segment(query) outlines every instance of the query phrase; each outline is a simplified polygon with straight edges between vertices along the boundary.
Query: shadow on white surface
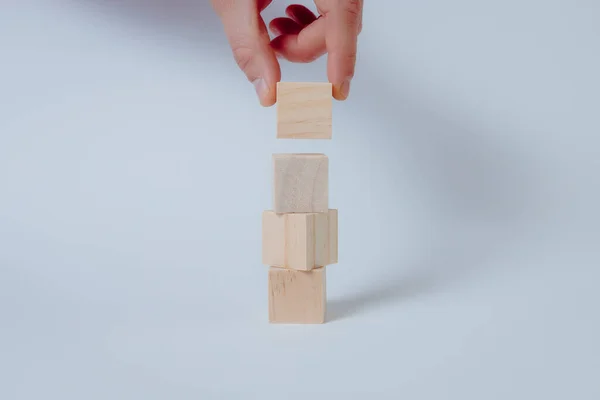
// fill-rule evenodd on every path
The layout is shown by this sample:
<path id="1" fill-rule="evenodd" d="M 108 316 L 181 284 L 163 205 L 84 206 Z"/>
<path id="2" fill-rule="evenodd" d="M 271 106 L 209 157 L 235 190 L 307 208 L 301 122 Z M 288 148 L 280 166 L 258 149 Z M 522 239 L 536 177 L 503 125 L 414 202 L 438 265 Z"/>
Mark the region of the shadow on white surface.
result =
<path id="1" fill-rule="evenodd" d="M 379 264 L 389 266 L 377 281 L 366 283 L 364 288 L 347 297 L 331 299 L 328 304 L 329 319 L 333 321 L 356 315 L 369 310 L 441 291 L 450 285 L 466 281 L 472 275 L 494 267 L 494 258 L 509 251 L 511 246 L 523 243 L 527 234 L 543 217 L 543 210 L 539 209 L 540 187 L 539 172 L 534 162 L 510 143 L 510 138 L 518 136 L 518 132 L 508 130 L 504 132 L 484 126 L 475 126 L 465 118 L 445 116 L 454 114 L 434 99 L 426 100 L 408 84 L 404 87 L 376 80 L 381 74 L 364 67 L 362 73 L 369 75 L 370 96 L 394 101 L 373 102 L 367 97 L 360 97 L 352 103 L 353 115 L 367 116 L 374 127 L 371 138 L 377 152 L 375 173 L 392 183 L 402 171 L 417 177 L 421 190 L 427 191 L 431 200 L 427 205 L 432 217 L 423 223 L 430 224 L 431 235 L 423 239 L 419 249 L 411 251 L 412 260 L 394 251 L 393 237 L 389 253 L 401 259 L 395 265 L 390 263 L 390 257 L 374 257 L 373 269 Z M 393 215 L 394 201 L 401 202 L 399 190 L 389 191 L 388 208 Z M 402 225 L 399 218 L 389 223 Z"/>

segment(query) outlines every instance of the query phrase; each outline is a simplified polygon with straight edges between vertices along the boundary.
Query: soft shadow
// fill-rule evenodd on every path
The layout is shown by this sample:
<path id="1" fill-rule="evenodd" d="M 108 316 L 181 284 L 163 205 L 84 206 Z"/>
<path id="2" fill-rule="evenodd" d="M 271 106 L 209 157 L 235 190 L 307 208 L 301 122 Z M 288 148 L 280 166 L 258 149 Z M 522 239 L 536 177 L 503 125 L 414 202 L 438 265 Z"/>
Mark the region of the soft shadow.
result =
<path id="1" fill-rule="evenodd" d="M 430 268 L 422 268 L 404 276 L 397 276 L 366 287 L 363 291 L 344 298 L 328 300 L 327 309 L 327 321 L 331 322 L 351 317 L 369 310 L 377 308 L 385 304 L 395 303 L 399 301 L 408 301 L 436 290 L 442 281 L 440 275 Z"/>
<path id="2" fill-rule="evenodd" d="M 394 181 L 394 171 L 410 171 L 411 175 L 418 175 L 422 190 L 429 192 L 427 198 L 435 199 L 428 204 L 434 217 L 427 221 L 433 234 L 415 252 L 391 266 L 388 257 L 381 254 L 375 259 L 380 280 L 368 282 L 348 296 L 330 299 L 328 303 L 328 321 L 336 321 L 400 302 L 409 302 L 421 296 L 444 290 L 454 283 L 463 282 L 477 274 L 490 273 L 492 268 L 510 266 L 495 262 L 515 245 L 525 241 L 527 229 L 539 219 L 536 181 L 537 167 L 512 140 L 520 134 L 508 126 L 489 127 L 474 123 L 468 116 L 461 116 L 451 106 L 426 97 L 409 84 L 384 82 L 376 71 L 364 71 L 364 65 L 362 74 L 369 74 L 370 98 L 357 96 L 351 104 L 355 109 L 353 115 L 366 115 L 374 128 L 369 139 L 378 151 L 376 161 L 387 174 L 390 182 Z M 388 196 L 401 196 L 398 190 L 390 190 Z M 364 273 L 367 280 L 375 272 L 370 269 Z M 395 254 L 391 244 L 389 254 Z M 374 103 L 373 98 L 382 100 Z M 393 204 L 393 198 L 386 204 Z"/>
<path id="3" fill-rule="evenodd" d="M 327 309 L 327 321 L 332 322 L 352 317 L 361 313 L 381 307 L 382 305 L 394 303 L 401 301 L 409 301 L 436 290 L 442 282 L 440 275 L 429 269 L 424 268 L 422 269 L 415 269 L 414 272 L 405 276 L 400 276 L 366 287 L 364 291 L 339 299 L 328 300 Z"/>
<path id="4" fill-rule="evenodd" d="M 527 229 L 539 219 L 536 182 L 537 168 L 512 140 L 520 134 L 508 126 L 487 127 L 473 122 L 468 115 L 462 116 L 449 105 L 424 96 L 408 83 L 384 82 L 376 71 L 364 71 L 364 65 L 362 74 L 369 74 L 370 98 L 357 96 L 351 104 L 355 109 L 352 115 L 367 115 L 374 128 L 369 139 L 378 151 L 376 161 L 388 175 L 388 179 L 393 183 L 395 171 L 408 170 L 419 176 L 422 190 L 428 191 L 428 198 L 435 199 L 428 204 L 435 222 L 427 221 L 433 233 L 416 253 L 391 266 L 388 257 L 379 256 L 379 280 L 367 283 L 349 296 L 328 301 L 328 321 L 335 321 L 399 302 L 412 300 L 423 295 L 441 291 L 457 282 L 464 282 L 472 275 L 489 272 L 500 264 L 494 261 L 513 246 L 526 240 Z M 390 190 L 388 196 L 402 196 L 398 191 Z M 370 269 L 364 273 L 366 278 L 375 273 Z M 394 254 L 393 246 L 389 246 L 389 254 Z"/>
<path id="5" fill-rule="evenodd" d="M 494 264 L 489 261 L 518 239 L 518 234 L 535 216 L 535 168 L 510 140 L 515 134 L 514 129 L 500 121 L 492 127 L 480 125 L 470 116 L 451 104 L 429 97 L 411 83 L 409 75 L 398 71 L 394 79 L 387 80 L 377 61 L 363 61 L 358 72 L 362 78 L 355 80 L 352 97 L 347 106 L 354 118 L 368 118 L 372 129 L 365 141 L 378 152 L 373 166 L 388 174 L 391 183 L 397 170 L 407 171 L 418 178 L 422 190 L 427 191 L 432 213 L 440 217 L 432 230 L 439 233 L 430 237 L 407 269 L 404 259 L 399 266 L 391 265 L 385 256 L 380 255 L 387 269 L 380 271 L 383 281 L 367 283 L 361 291 L 341 299 L 331 299 L 328 307 L 330 321 L 356 315 L 378 307 L 437 291 L 476 272 L 482 272 Z M 222 46 L 226 46 L 221 26 L 208 1 L 188 0 L 124 0 L 117 2 L 87 0 L 87 3 L 128 23 L 137 23 L 160 34 L 175 36 L 188 42 L 192 47 L 207 46 L 223 55 Z M 398 191 L 391 190 L 388 196 L 399 196 Z M 373 275 L 373 268 L 364 272 Z M 374 251 L 365 247 L 364 252 Z"/>
<path id="6" fill-rule="evenodd" d="M 408 263 L 404 261 L 397 264 L 387 264 L 387 268 L 380 270 L 381 275 L 377 281 L 372 281 L 354 291 L 350 295 L 339 298 L 328 299 L 327 310 L 327 321 L 331 322 L 353 317 L 359 314 L 401 302 L 409 303 L 417 300 L 424 296 L 442 292 L 453 284 L 462 283 L 477 273 L 490 268 L 498 251 L 504 250 L 511 240 L 507 237 L 475 236 L 469 234 L 455 235 L 452 239 L 448 239 L 448 232 L 440 232 L 436 239 L 430 241 L 427 245 L 435 247 L 417 252 L 416 259 Z"/>

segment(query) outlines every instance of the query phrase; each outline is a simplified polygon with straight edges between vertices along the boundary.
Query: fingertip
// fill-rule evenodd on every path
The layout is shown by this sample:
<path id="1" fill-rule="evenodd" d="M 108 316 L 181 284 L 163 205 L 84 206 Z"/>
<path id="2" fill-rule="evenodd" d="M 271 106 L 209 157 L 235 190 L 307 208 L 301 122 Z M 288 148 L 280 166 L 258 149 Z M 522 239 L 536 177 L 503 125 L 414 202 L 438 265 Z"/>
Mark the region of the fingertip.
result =
<path id="1" fill-rule="evenodd" d="M 333 91 L 333 95 L 334 99 L 338 101 L 342 101 L 346 100 L 346 96 L 345 98 L 341 93 L 341 89 L 337 86 L 334 86 Z"/>
<path id="2" fill-rule="evenodd" d="M 266 108 L 272 107 L 275 103 L 275 100 L 273 100 L 269 98 L 270 99 L 262 100 L 264 99 L 259 99 L 259 104 L 260 102 L 261 107 Z"/>
<path id="3" fill-rule="evenodd" d="M 346 79 L 340 84 L 334 84 L 333 87 L 333 97 L 337 100 L 342 101 L 346 100 L 349 96 L 350 92 L 350 87 L 351 81 L 350 79 Z"/>
<path id="4" fill-rule="evenodd" d="M 267 108 L 272 106 L 276 104 L 277 98 L 277 85 L 281 78 L 281 70 L 278 62 L 276 62 L 273 69 L 269 69 L 265 71 L 266 79 L 262 79 L 256 83 L 254 82 L 256 90 L 257 95 L 261 106 Z"/>
<path id="5" fill-rule="evenodd" d="M 261 104 L 266 107 L 269 107 L 275 104 L 276 98 L 277 82 L 281 80 L 281 67 L 278 58 L 277 53 L 270 47 L 270 43 L 267 43 L 266 45 L 268 49 L 269 59 L 268 67 L 266 69 L 267 71 L 265 75 L 268 89 L 267 94 L 263 98 Z"/>
<path id="6" fill-rule="evenodd" d="M 267 94 L 259 98 L 261 106 L 267 108 L 273 106 L 276 102 L 276 93 L 275 89 L 271 90 L 267 93 Z"/>
<path id="7" fill-rule="evenodd" d="M 281 79 L 281 69 L 275 53 L 270 47 L 268 50 L 264 50 L 260 55 L 261 56 L 257 61 L 258 69 L 260 72 L 255 75 L 255 78 L 250 80 L 254 87 L 257 96 L 261 105 L 265 107 L 270 107 L 275 103 L 276 93 L 276 83 Z"/>
<path id="8" fill-rule="evenodd" d="M 262 93 L 258 94 L 258 92 L 257 92 L 261 106 L 266 107 L 270 107 L 274 105 L 276 101 L 276 83 L 271 84 L 267 86 L 267 87 Z"/>

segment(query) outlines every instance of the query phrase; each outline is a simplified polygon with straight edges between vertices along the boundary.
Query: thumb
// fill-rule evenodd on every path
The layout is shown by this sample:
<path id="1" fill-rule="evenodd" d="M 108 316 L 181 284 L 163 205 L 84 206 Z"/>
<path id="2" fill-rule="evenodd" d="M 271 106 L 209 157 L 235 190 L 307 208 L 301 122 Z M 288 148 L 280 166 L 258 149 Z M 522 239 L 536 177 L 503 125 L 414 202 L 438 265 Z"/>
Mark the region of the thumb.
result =
<path id="1" fill-rule="evenodd" d="M 265 24 L 261 16 L 259 8 L 255 1 L 238 1 L 223 10 L 220 14 L 228 40 L 232 49 L 235 60 L 250 82 L 253 83 L 262 106 L 272 106 L 276 100 L 276 83 L 280 80 L 281 72 L 275 53 L 270 45 L 270 38 Z"/>

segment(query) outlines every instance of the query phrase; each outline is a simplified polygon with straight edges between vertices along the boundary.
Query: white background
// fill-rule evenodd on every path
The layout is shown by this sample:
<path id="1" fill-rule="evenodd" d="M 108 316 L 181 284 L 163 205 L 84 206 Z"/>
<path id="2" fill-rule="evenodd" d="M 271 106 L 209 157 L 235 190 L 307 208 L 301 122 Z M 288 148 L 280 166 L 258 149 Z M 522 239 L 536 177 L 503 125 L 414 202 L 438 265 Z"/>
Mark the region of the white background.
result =
<path id="1" fill-rule="evenodd" d="M 276 141 L 274 108 L 260 108 L 251 87 L 233 62 L 218 20 L 204 1 L 5 1 L 0 12 L 0 398 L 5 399 L 429 399 L 598 399 L 600 367 L 600 245 L 600 33 L 597 1 L 366 1 L 358 64 L 350 100 L 335 103 L 333 141 Z M 270 326 L 267 321 L 267 267 L 261 265 L 260 212 L 271 207 L 270 157 L 272 152 L 325 152 L 330 158 L 330 205 L 340 212 L 340 263 L 328 268 L 328 324 L 314 326 Z M 325 80 L 325 58 L 311 65 L 282 64 L 283 80 Z M 263 13 L 267 19 L 282 15 L 287 3 L 278 0 Z"/>

